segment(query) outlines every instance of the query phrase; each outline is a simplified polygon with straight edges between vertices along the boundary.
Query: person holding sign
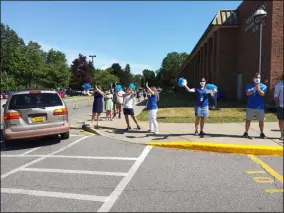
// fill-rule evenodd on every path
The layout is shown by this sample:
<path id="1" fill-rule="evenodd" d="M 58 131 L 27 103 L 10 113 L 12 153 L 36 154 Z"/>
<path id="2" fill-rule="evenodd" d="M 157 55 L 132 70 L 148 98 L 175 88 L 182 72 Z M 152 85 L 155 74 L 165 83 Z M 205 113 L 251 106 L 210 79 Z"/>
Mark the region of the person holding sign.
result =
<path id="1" fill-rule="evenodd" d="M 250 127 L 251 120 L 253 120 L 255 115 L 257 120 L 259 121 L 259 126 L 261 134 L 260 135 L 261 138 L 264 139 L 266 138 L 265 134 L 263 133 L 264 129 L 264 98 L 265 94 L 267 91 L 267 86 L 261 83 L 261 76 L 259 73 L 255 73 L 253 79 L 253 83 L 247 85 L 246 90 L 246 94 L 248 97 L 246 112 L 245 133 L 244 132 L 243 137 L 248 138 L 252 138 L 248 136 L 248 131 Z"/>
<path id="2" fill-rule="evenodd" d="M 196 118 L 195 121 L 195 134 L 197 137 L 198 133 L 198 129 L 200 123 L 200 131 L 199 135 L 204 138 L 205 133 L 203 132 L 204 128 L 205 118 L 208 117 L 209 113 L 209 106 L 208 97 L 210 93 L 213 93 L 217 91 L 217 87 L 211 83 L 210 87 L 206 88 L 206 80 L 203 76 L 200 81 L 200 87 L 196 88 L 191 88 L 187 87 L 187 83 L 185 79 L 180 78 L 179 81 L 179 86 L 181 86 L 185 87 L 188 92 L 192 92 L 196 93 L 195 113 Z"/>

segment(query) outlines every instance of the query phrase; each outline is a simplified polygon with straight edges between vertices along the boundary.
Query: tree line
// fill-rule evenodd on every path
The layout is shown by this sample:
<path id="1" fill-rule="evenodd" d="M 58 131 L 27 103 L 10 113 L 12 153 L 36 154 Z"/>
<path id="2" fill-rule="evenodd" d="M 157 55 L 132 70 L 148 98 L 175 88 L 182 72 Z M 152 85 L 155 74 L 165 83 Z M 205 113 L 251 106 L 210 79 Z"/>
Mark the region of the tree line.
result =
<path id="1" fill-rule="evenodd" d="M 168 53 L 161 63 L 161 68 L 155 71 L 144 69 L 141 74 L 132 74 L 130 64 L 126 64 L 124 68 L 118 63 L 114 63 L 108 68 L 103 70 L 95 68 L 95 65 L 85 56 L 79 53 L 77 58 L 73 60 L 70 67 L 67 63 L 66 55 L 60 51 L 52 49 L 46 52 L 42 50 L 41 46 L 36 42 L 31 41 L 26 44 L 23 39 L 18 36 L 16 32 L 7 25 L 1 24 L 1 79 L 0 86 L 1 90 L 36 88 L 43 88 L 56 89 L 68 87 L 75 90 L 82 90 L 83 83 L 89 83 L 93 85 L 100 84 L 104 89 L 108 89 L 115 83 L 119 83 L 126 86 L 133 82 L 137 87 L 144 87 L 146 82 L 157 87 L 172 87 L 176 85 L 177 75 L 182 65 L 188 56 L 188 53 L 180 53 L 174 52 Z"/>

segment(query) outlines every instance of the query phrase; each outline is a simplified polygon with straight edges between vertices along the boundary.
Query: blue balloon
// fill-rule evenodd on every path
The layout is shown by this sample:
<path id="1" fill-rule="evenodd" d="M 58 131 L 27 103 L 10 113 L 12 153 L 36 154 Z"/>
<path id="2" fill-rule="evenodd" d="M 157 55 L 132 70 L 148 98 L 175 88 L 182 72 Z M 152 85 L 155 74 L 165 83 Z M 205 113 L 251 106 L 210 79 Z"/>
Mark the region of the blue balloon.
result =
<path id="1" fill-rule="evenodd" d="M 136 87 L 132 82 L 129 86 L 133 91 Z"/>
<path id="2" fill-rule="evenodd" d="M 186 79 L 182 78 L 179 78 L 178 81 L 178 86 L 182 87 L 183 85 L 184 87 L 184 80 Z"/>
<path id="3" fill-rule="evenodd" d="M 91 87 L 92 86 L 88 83 L 84 83 L 82 86 L 83 89 L 90 89 Z"/>
<path id="4" fill-rule="evenodd" d="M 115 88 L 116 91 L 121 91 L 122 90 L 122 86 L 120 85 L 116 85 Z"/>
<path id="5" fill-rule="evenodd" d="M 214 90 L 219 88 L 215 85 L 213 84 L 206 84 L 206 89 L 210 90 Z"/>

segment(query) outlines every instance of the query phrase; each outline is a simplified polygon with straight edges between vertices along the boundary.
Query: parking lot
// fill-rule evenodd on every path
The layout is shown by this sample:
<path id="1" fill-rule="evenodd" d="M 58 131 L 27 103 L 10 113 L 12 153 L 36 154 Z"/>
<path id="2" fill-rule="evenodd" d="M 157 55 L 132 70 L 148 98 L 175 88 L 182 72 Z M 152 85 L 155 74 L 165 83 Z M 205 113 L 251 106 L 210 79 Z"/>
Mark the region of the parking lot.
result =
<path id="1" fill-rule="evenodd" d="M 8 147 L 2 147 L 1 154 L 1 212 L 31 212 L 54 211 L 59 212 L 74 211 L 97 212 L 120 211 L 268 211 L 280 211 L 283 207 L 283 182 L 272 176 L 260 166 L 244 155 L 232 155 L 196 152 L 158 148 L 123 142 L 89 134 L 76 130 L 72 130 L 70 139 L 60 141 L 54 138 L 24 142 L 20 141 L 15 143 Z M 280 163 L 284 161 L 277 157 L 261 158 L 267 162 L 283 176 L 283 170 Z"/>

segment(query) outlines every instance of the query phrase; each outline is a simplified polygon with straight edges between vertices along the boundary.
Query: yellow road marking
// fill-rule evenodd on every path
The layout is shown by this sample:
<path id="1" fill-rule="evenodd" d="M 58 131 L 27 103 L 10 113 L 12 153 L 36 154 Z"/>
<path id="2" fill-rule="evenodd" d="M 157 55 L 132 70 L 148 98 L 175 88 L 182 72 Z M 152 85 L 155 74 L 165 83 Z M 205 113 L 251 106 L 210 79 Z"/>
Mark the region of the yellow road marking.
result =
<path id="1" fill-rule="evenodd" d="M 266 189 L 265 192 L 270 193 L 275 193 L 282 192 L 283 194 L 283 189 Z"/>
<path id="2" fill-rule="evenodd" d="M 82 130 L 79 131 L 82 132 L 92 135 L 96 135 L 97 134 L 89 132 Z"/>
<path id="3" fill-rule="evenodd" d="M 268 177 L 254 177 L 253 180 L 254 178 L 255 182 L 262 183 L 273 183 L 274 181 L 272 178 Z"/>
<path id="4" fill-rule="evenodd" d="M 247 174 L 265 174 L 267 172 L 263 171 L 247 171 Z"/>
<path id="5" fill-rule="evenodd" d="M 255 156 L 253 155 L 248 155 L 248 157 L 252 159 L 254 162 L 258 164 L 263 168 L 271 175 L 282 183 L 283 183 L 283 176 L 282 176 L 277 172 L 261 160 Z"/>

